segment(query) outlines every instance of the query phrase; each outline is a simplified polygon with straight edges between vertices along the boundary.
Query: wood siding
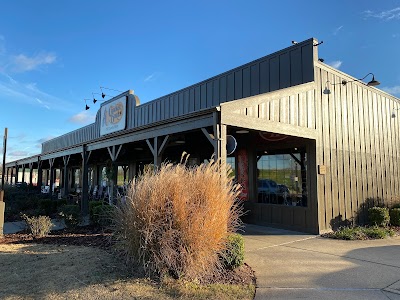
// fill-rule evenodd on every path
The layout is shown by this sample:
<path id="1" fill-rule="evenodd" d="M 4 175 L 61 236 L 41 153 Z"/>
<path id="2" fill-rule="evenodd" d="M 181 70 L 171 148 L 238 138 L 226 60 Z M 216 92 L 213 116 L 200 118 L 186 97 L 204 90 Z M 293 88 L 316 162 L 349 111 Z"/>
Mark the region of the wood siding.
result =
<path id="1" fill-rule="evenodd" d="M 392 111 L 400 107 L 399 100 L 385 93 L 356 81 L 341 85 L 342 80 L 351 81 L 355 79 L 345 74 L 318 62 L 316 68 L 317 100 L 319 104 L 316 108 L 318 136 L 317 157 L 317 163 L 327 167 L 327 175 L 318 175 L 319 223 L 322 231 L 330 228 L 332 223 L 341 220 L 365 222 L 366 208 L 382 200 L 388 205 L 400 196 L 399 175 L 399 125 L 400 117 L 391 118 Z M 397 116 L 400 111 L 396 111 Z"/>
<path id="2" fill-rule="evenodd" d="M 318 137 L 316 107 L 316 87 L 314 82 L 289 88 L 227 103 L 221 104 L 221 124 L 246 128 L 261 131 L 288 135 L 305 138 L 304 142 L 308 154 L 307 173 L 308 207 L 296 207 L 284 205 L 271 205 L 252 201 L 258 197 L 254 194 L 245 205 L 245 209 L 249 211 L 246 217 L 247 222 L 283 227 L 290 229 L 318 233 L 317 213 L 318 211 L 316 181 L 316 168 L 315 155 L 316 141 Z M 256 150 L 253 143 L 248 144 L 249 161 L 256 167 Z"/>
<path id="3" fill-rule="evenodd" d="M 254 61 L 194 85 L 149 102 L 136 106 L 134 100 L 128 101 L 127 110 L 127 130 L 138 128 L 189 114 L 198 111 L 218 106 L 222 103 L 257 95 L 313 81 L 314 77 L 313 64 L 316 50 L 313 46 L 314 40 L 310 39 Z M 99 115 L 95 123 L 46 142 L 42 146 L 42 154 L 82 144 L 99 138 Z"/>

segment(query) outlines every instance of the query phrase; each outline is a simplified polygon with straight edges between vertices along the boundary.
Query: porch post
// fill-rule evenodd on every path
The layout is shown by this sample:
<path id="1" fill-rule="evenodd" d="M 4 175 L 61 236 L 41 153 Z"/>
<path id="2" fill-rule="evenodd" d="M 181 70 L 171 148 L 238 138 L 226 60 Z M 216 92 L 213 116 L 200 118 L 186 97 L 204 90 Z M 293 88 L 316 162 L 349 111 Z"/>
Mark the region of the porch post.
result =
<path id="1" fill-rule="evenodd" d="M 32 185 L 33 171 L 33 163 L 31 163 L 33 162 L 29 163 L 29 171 L 30 169 L 29 176 L 29 185 Z"/>
<path id="2" fill-rule="evenodd" d="M 70 155 L 66 155 L 68 156 L 63 156 L 63 161 L 64 165 L 63 170 L 63 193 L 62 197 L 66 197 L 69 193 L 69 189 L 68 178 L 69 180 L 68 171 L 68 165 L 70 157 Z"/>
<path id="3" fill-rule="evenodd" d="M 26 169 L 25 164 L 23 164 L 22 169 L 22 175 L 21 182 L 24 183 L 25 183 L 25 171 Z"/>
<path id="4" fill-rule="evenodd" d="M 107 149 L 111 159 L 111 165 L 112 171 L 113 177 L 112 175 L 111 181 L 109 177 L 108 179 L 110 180 L 110 185 L 109 204 L 111 205 L 113 204 L 114 194 L 114 190 L 115 184 L 117 181 L 117 166 L 116 161 L 122 148 L 122 144 L 120 144 L 117 150 L 115 145 L 111 147 L 107 147 Z"/>
<path id="5" fill-rule="evenodd" d="M 43 183 L 43 177 L 42 162 L 39 157 L 38 162 L 38 170 L 37 183 L 37 187 L 38 185 L 40 189 Z"/>
<path id="6" fill-rule="evenodd" d="M 161 165 L 162 161 L 162 155 L 166 147 L 169 137 L 169 135 L 166 135 L 164 138 L 163 142 L 160 144 L 159 143 L 158 137 L 154 137 L 153 146 L 148 138 L 147 140 L 146 138 L 146 143 L 147 143 L 153 155 L 154 163 L 154 170 L 158 169 Z"/>
<path id="7" fill-rule="evenodd" d="M 55 158 L 51 158 L 49 159 L 50 171 L 49 169 L 50 177 L 50 181 L 49 186 L 50 190 L 49 192 L 51 197 L 53 194 L 54 177 L 54 169 L 53 167 Z"/>
<path id="8" fill-rule="evenodd" d="M 81 210 L 83 215 L 87 215 L 89 213 L 88 194 L 88 161 L 90 157 L 91 151 L 87 151 L 86 146 L 87 145 L 83 145 L 82 150 L 81 157 L 82 155 L 82 184 L 81 205 Z"/>

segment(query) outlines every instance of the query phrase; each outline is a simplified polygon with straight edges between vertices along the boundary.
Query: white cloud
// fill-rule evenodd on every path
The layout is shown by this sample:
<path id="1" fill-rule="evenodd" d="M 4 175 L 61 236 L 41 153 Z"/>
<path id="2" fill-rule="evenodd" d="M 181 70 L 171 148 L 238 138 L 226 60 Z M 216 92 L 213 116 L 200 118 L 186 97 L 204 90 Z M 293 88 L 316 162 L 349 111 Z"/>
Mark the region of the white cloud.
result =
<path id="1" fill-rule="evenodd" d="M 160 74 L 159 72 L 155 72 L 151 74 L 144 79 L 144 82 L 154 81 Z"/>
<path id="2" fill-rule="evenodd" d="M 400 95 L 400 85 L 396 86 L 390 87 L 382 87 L 381 89 L 386 92 L 393 95 Z"/>
<path id="3" fill-rule="evenodd" d="M 82 111 L 84 112 L 81 112 L 72 116 L 72 117 L 67 120 L 72 123 L 83 124 L 87 124 L 92 123 L 95 121 L 95 117 L 97 116 L 89 114 L 87 111 Z"/>
<path id="4" fill-rule="evenodd" d="M 29 57 L 23 54 L 20 54 L 12 57 L 11 62 L 11 69 L 15 72 L 22 72 L 31 71 L 39 68 L 43 65 L 47 65 L 52 64 L 57 61 L 56 60 L 56 55 L 52 53 L 40 53 L 34 56 L 30 57 Z"/>
<path id="5" fill-rule="evenodd" d="M 334 29 L 333 34 L 333 35 L 337 35 L 339 32 L 344 26 L 342 25 Z"/>
<path id="6" fill-rule="evenodd" d="M 24 83 L 16 81 L 12 77 L 5 73 L 0 72 L 0 98 L 1 100 L 17 102 L 28 104 L 58 111 L 72 111 L 72 104 L 70 101 L 66 101 L 54 96 L 48 94 L 42 91 L 38 88 L 36 83 Z"/>
<path id="7" fill-rule="evenodd" d="M 400 7 L 398 7 L 388 10 L 379 12 L 375 12 L 370 10 L 364 11 L 363 13 L 366 18 L 375 18 L 388 21 L 395 19 L 400 19 Z"/>
<path id="8" fill-rule="evenodd" d="M 339 69 L 341 66 L 343 62 L 339 60 L 335 60 L 337 61 L 327 62 L 327 64 L 334 68 Z"/>

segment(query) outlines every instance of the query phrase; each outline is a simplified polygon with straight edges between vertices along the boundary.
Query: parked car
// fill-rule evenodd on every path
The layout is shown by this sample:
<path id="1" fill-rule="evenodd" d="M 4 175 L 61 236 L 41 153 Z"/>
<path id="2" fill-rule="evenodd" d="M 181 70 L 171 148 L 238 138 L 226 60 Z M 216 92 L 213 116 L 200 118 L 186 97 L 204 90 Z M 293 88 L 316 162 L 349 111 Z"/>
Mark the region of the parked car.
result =
<path id="1" fill-rule="evenodd" d="M 258 202 L 263 203 L 277 203 L 279 191 L 278 190 L 278 186 L 276 182 L 270 179 L 259 179 L 258 182 Z"/>

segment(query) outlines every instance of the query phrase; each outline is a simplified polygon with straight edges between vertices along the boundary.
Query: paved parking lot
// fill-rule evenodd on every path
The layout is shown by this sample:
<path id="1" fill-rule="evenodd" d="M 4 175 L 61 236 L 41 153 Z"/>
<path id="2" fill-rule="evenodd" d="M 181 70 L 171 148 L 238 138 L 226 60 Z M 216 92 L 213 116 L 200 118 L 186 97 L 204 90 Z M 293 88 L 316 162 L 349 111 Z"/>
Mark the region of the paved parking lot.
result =
<path id="1" fill-rule="evenodd" d="M 354 241 L 335 240 L 302 233 L 253 225 L 246 225 L 245 229 L 246 261 L 255 271 L 257 278 L 257 289 L 255 299 L 387 299 L 400 299 L 400 237 L 391 238 L 382 240 Z"/>

